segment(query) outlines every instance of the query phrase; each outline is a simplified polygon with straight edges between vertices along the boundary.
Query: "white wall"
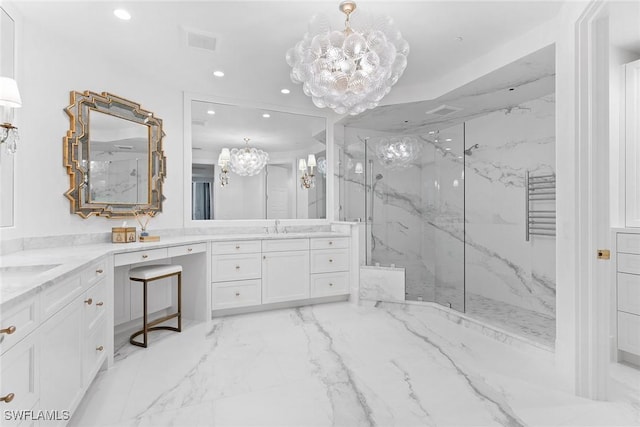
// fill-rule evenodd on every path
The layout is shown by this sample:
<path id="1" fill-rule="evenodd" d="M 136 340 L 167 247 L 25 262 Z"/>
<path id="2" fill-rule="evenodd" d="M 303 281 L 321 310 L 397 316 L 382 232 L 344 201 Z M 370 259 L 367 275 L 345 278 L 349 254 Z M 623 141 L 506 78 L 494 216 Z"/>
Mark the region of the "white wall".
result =
<path id="1" fill-rule="evenodd" d="M 182 227 L 183 133 L 182 89 L 154 81 L 155 71 L 130 69 L 116 59 L 103 57 L 100 54 L 71 40 L 62 39 L 33 25 L 24 20 L 18 34 L 18 79 L 24 106 L 18 111 L 21 137 L 16 167 L 16 186 L 17 194 L 15 227 L 2 230 L 3 239 L 111 231 L 111 227 L 119 224 L 123 221 L 96 217 L 86 219 L 70 214 L 70 204 L 63 194 L 69 189 L 69 179 L 63 164 L 63 138 L 69 128 L 69 119 L 63 110 L 69 103 L 71 90 L 82 91 L 109 92 L 142 104 L 143 108 L 153 112 L 162 119 L 166 137 L 163 142 L 167 163 L 167 175 L 164 185 L 165 200 L 162 213 L 151 221 L 150 229 Z"/>

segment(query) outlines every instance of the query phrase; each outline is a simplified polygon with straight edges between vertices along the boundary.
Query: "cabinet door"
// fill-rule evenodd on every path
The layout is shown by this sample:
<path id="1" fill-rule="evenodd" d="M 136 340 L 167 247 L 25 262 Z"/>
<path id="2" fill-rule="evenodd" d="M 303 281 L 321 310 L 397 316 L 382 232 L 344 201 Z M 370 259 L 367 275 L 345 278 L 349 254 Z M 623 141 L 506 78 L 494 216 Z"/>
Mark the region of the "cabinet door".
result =
<path id="1" fill-rule="evenodd" d="M 310 293 L 309 288 L 310 279 L 309 274 L 309 251 L 293 251 L 291 252 L 273 252 L 264 254 L 262 262 L 262 303 L 270 303 L 303 299 L 309 298 Z"/>
<path id="2" fill-rule="evenodd" d="M 11 417 L 12 411 L 32 410 L 38 399 L 38 388 L 39 384 L 38 379 L 37 349 L 33 333 L 2 355 L 1 367 L 0 396 L 9 398 L 10 402 L 0 402 L 0 407 L 3 411 L 0 424 L 10 426 L 23 424 Z"/>
<path id="3" fill-rule="evenodd" d="M 625 65 L 625 127 L 626 169 L 626 227 L 640 227 L 640 196 L 638 192 L 640 188 L 640 60 Z"/>
<path id="4" fill-rule="evenodd" d="M 81 399 L 83 390 L 82 377 L 82 363 L 83 307 L 84 303 L 82 298 L 77 298 L 47 321 L 41 328 L 40 333 L 41 350 L 40 355 L 40 407 L 45 410 L 73 411 Z"/>

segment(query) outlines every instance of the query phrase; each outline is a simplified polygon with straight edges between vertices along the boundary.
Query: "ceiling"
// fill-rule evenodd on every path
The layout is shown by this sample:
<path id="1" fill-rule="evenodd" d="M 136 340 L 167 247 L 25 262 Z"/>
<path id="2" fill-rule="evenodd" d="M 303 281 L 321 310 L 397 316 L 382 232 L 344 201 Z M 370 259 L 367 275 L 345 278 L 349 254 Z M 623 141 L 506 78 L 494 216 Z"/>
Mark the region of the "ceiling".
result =
<path id="1" fill-rule="evenodd" d="M 339 12 L 337 0 L 315 1 L 108 1 L 32 1 L 18 0 L 13 2 L 24 20 L 24 26 L 38 26 L 66 42 L 76 45 L 79 51 L 89 49 L 133 72 L 153 75 L 154 83 L 190 92 L 254 101 L 293 108 L 315 108 L 300 86 L 292 84 L 289 75 L 290 70 L 284 59 L 286 50 L 302 38 L 310 18 L 317 13 L 326 14 L 336 30 L 343 27 L 344 16 Z M 561 1 L 363 1 L 354 14 L 354 22 L 359 14 L 390 15 L 411 47 L 407 69 L 396 86 L 415 86 L 425 81 L 438 78 L 555 16 L 561 7 Z M 187 47 L 185 30 L 216 37 L 215 51 Z M 128 21 L 121 21 L 112 14 L 116 7 L 125 7 L 133 17 Z M 225 71 L 225 77 L 217 78 L 211 73 L 218 69 Z M 279 92 L 283 88 L 290 88 L 291 94 L 284 95 Z"/>

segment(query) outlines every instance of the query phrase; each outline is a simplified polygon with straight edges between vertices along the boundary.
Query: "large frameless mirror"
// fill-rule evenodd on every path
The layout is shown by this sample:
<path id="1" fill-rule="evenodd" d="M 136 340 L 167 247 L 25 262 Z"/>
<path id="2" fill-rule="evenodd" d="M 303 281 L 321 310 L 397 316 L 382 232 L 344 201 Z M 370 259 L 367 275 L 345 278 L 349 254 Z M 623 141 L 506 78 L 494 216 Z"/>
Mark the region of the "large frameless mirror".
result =
<path id="1" fill-rule="evenodd" d="M 326 118 L 243 106 L 195 100 L 191 100 L 191 139 L 192 145 L 191 186 L 191 220 L 275 219 L 313 219 L 326 218 Z"/>
<path id="2" fill-rule="evenodd" d="M 66 110 L 70 117 L 71 127 L 65 138 L 65 164 L 71 179 L 71 187 L 65 195 L 71 202 L 72 213 L 76 213 L 85 218 L 92 215 L 115 217 L 133 216 L 139 213 L 154 215 L 162 209 L 162 184 L 165 176 L 166 162 L 162 148 L 162 121 L 150 112 L 142 109 L 140 105 L 108 93 L 99 94 L 87 91 L 71 93 L 71 104 Z"/>
<path id="3" fill-rule="evenodd" d="M 14 225 L 14 201 L 15 197 L 14 180 L 14 155 L 8 152 L 4 143 L 0 148 L 0 183 L 1 193 L 0 202 L 0 227 L 10 227 Z M 5 77 L 15 78 L 15 22 L 11 17 L 4 9 L 0 7 L 0 76 Z M 2 113 L 2 121 L 5 121 L 5 115 L 10 113 L 0 106 L 0 113 Z"/>

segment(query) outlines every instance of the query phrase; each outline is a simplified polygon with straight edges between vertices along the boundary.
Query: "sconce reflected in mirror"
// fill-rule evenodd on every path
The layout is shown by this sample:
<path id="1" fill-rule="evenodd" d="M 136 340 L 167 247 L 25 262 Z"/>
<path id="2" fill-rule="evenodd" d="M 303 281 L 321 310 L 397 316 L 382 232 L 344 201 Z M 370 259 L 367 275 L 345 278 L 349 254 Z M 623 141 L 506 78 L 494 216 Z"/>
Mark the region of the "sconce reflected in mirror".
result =
<path id="1" fill-rule="evenodd" d="M 19 139 L 18 128 L 11 123 L 13 121 L 12 112 L 13 108 L 20 108 L 22 104 L 18 88 L 17 83 L 14 79 L 7 77 L 0 77 L 0 104 L 3 110 L 3 121 L 0 125 L 0 144 L 6 144 L 5 147 L 8 153 L 13 154 L 17 151 L 17 143 Z"/>
<path id="2" fill-rule="evenodd" d="M 229 183 L 229 174 L 228 176 L 229 168 L 229 163 L 231 159 L 230 152 L 229 148 L 222 148 L 221 152 L 218 158 L 218 166 L 220 166 L 221 170 L 219 177 L 221 187 L 226 187 Z"/>
<path id="3" fill-rule="evenodd" d="M 309 154 L 308 158 L 305 162 L 305 159 L 299 159 L 299 170 L 303 173 L 301 177 L 301 189 L 309 189 L 315 187 L 315 181 L 314 168 L 317 166 L 316 159 L 314 154 Z"/>

